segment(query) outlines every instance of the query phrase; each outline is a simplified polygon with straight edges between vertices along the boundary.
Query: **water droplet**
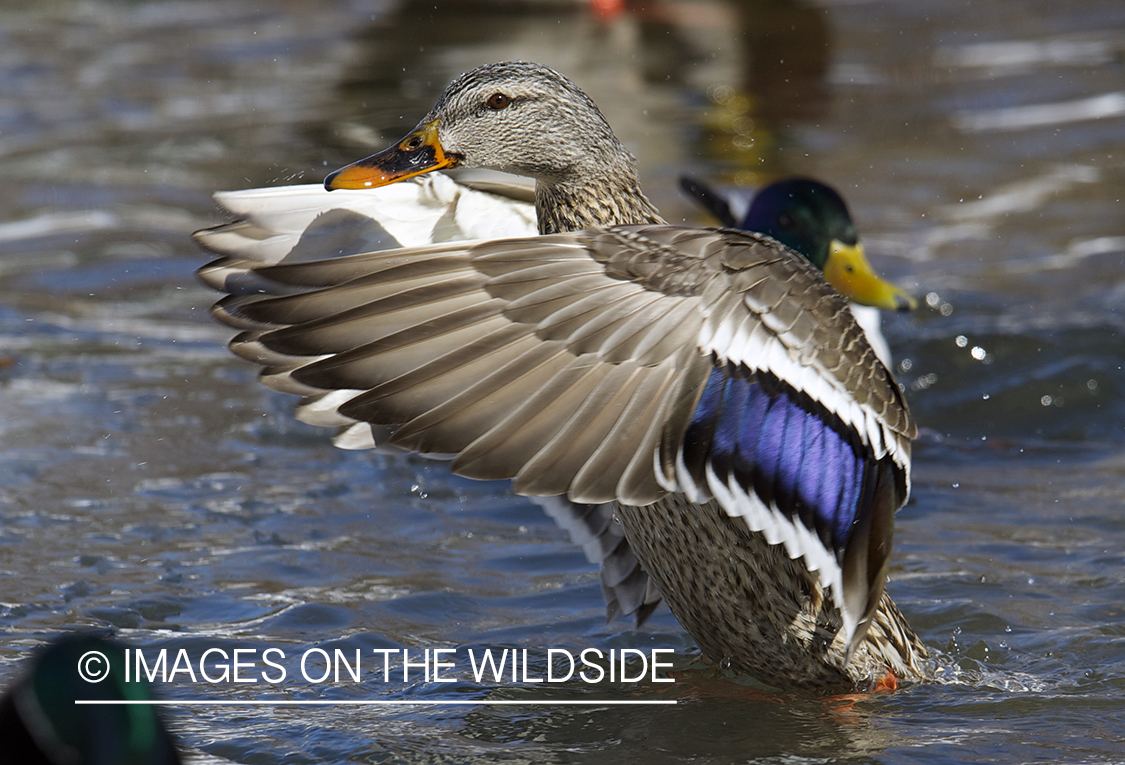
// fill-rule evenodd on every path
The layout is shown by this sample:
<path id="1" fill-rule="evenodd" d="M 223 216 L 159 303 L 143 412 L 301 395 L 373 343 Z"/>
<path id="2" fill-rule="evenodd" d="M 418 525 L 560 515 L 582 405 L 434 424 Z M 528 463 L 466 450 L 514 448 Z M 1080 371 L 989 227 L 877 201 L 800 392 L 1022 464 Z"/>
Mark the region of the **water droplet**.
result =
<path id="1" fill-rule="evenodd" d="M 966 336 L 962 335 L 958 335 L 955 339 L 955 343 L 959 348 L 963 348 L 967 346 L 968 340 Z"/>
<path id="2" fill-rule="evenodd" d="M 982 400 L 984 400 L 986 401 L 990 399 L 990 394 L 986 393 L 982 395 Z"/>
<path id="3" fill-rule="evenodd" d="M 1053 400 L 1051 395 L 1043 395 L 1040 400 L 1041 405 L 1045 407 L 1050 406 Z"/>
<path id="4" fill-rule="evenodd" d="M 975 346 L 971 349 L 970 354 L 974 359 L 979 360 L 984 360 L 987 354 L 984 348 L 979 346 Z"/>

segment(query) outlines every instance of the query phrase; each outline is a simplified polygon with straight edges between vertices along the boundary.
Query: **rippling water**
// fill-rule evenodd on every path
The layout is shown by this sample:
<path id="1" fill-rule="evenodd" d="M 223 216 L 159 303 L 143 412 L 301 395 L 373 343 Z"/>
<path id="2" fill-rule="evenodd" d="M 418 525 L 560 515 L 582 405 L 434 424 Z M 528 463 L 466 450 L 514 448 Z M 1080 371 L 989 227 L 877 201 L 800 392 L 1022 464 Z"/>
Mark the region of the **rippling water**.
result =
<path id="1" fill-rule="evenodd" d="M 582 5 L 383 3 L 58 2 L 0 8 L 0 566 L 0 681 L 9 681 L 33 647 L 57 632 L 94 627 L 147 650 L 322 649 L 529 649 L 531 676 L 547 671 L 545 648 L 674 650 L 675 684 L 565 684 L 549 689 L 556 699 L 678 699 L 669 707 L 198 707 L 169 710 L 171 725 L 197 762 L 590 761 L 636 753 L 653 761 L 858 762 L 1125 762 L 1125 215 L 1125 6 L 1115 0 L 1000 2 L 654 3 L 600 16 Z M 519 57 L 556 65 L 590 92 L 641 162 L 643 183 L 669 218 L 706 223 L 675 190 L 681 171 L 744 186 L 796 172 L 825 178 L 845 191 L 876 266 L 927 299 L 918 313 L 884 319 L 900 378 L 924 432 L 916 447 L 914 496 L 900 516 L 890 591 L 946 669 L 939 683 L 866 697 L 769 696 L 701 670 L 692 643 L 664 609 L 641 632 L 605 623 L 595 570 L 536 507 L 497 484 L 467 482 L 424 462 L 337 451 L 324 433 L 293 422 L 290 399 L 259 388 L 249 367 L 226 354 L 227 333 L 206 317 L 213 297 L 192 278 L 203 259 L 186 235 L 219 220 L 210 192 L 319 178 L 411 128 L 454 74 L 484 61 Z M 166 683 L 167 699 L 323 698 L 327 699 L 544 698 L 535 684 L 475 681 L 463 671 L 452 684 L 367 676 L 358 682 L 259 685 Z"/>

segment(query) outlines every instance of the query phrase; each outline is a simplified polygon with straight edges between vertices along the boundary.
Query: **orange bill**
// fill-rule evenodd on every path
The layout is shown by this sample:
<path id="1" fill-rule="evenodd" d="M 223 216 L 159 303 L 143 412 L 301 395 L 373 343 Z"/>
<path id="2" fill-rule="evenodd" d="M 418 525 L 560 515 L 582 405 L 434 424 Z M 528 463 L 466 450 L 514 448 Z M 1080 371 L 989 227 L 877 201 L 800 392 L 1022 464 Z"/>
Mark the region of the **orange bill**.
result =
<path id="1" fill-rule="evenodd" d="M 458 165 L 458 158 L 445 153 L 438 139 L 436 120 L 421 125 L 394 146 L 329 174 L 323 183 L 328 191 L 339 189 L 363 189 L 379 187 L 435 170 Z"/>

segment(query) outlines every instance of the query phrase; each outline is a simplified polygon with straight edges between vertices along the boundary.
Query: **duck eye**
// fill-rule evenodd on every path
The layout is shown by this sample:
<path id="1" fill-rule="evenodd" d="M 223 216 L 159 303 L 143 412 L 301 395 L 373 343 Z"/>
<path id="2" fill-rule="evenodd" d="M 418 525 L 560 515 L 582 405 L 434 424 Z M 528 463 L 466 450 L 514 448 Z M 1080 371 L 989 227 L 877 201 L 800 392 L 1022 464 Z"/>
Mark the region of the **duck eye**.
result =
<path id="1" fill-rule="evenodd" d="M 507 107 L 511 103 L 511 99 L 507 95 L 498 92 L 489 97 L 486 102 L 488 107 L 493 110 L 501 110 Z"/>

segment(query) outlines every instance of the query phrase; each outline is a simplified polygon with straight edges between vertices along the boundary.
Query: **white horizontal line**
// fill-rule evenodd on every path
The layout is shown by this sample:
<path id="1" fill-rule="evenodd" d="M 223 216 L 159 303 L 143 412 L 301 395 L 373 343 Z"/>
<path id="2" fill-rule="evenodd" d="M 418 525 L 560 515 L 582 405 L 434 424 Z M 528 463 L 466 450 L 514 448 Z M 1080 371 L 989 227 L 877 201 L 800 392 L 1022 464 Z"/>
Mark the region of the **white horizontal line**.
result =
<path id="1" fill-rule="evenodd" d="M 631 705 L 676 705 L 678 700 L 339 700 L 190 700 L 182 701 L 160 700 L 75 700 L 75 705 L 129 705 L 152 706 L 197 706 L 202 705 L 283 706 L 318 705 L 327 706 L 392 705 L 424 705 L 428 706 L 445 705 L 482 705 L 491 706 L 514 705 L 559 705 L 582 706 Z"/>

